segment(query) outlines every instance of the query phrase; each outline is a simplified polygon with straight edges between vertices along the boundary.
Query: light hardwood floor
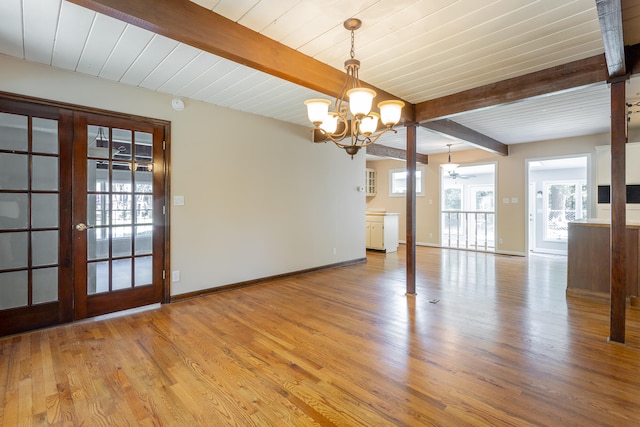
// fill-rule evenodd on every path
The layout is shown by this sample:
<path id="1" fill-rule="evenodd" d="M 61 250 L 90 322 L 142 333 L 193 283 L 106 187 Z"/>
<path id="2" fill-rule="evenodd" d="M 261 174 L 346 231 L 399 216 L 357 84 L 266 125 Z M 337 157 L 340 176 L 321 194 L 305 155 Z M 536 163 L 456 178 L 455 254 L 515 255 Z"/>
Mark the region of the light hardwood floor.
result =
<path id="1" fill-rule="evenodd" d="M 0 339 L 0 426 L 49 425 L 118 426 L 122 425 L 167 426 L 415 426 L 430 425 L 453 426 L 637 426 L 640 422 L 640 309 L 628 308 L 626 345 L 608 342 L 608 305 L 602 302 L 565 297 L 566 258 L 547 256 L 525 258 L 418 247 L 417 296 L 405 296 L 404 247 L 397 254 L 368 253 L 368 262 L 175 303 L 157 309 L 111 319 L 78 323 Z"/>

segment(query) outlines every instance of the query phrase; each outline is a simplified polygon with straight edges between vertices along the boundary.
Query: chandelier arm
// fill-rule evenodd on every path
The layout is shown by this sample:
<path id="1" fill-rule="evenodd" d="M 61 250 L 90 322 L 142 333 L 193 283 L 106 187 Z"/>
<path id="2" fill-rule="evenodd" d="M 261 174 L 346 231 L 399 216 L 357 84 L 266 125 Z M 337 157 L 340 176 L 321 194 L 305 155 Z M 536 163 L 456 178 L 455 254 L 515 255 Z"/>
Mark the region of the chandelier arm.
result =
<path id="1" fill-rule="evenodd" d="M 339 139 L 334 138 L 331 134 L 325 134 L 327 138 L 331 140 L 334 144 L 341 148 L 348 147 L 346 146 L 351 146 L 351 144 L 344 144 L 340 142 L 343 139 L 341 138 L 337 138 Z"/>
<path id="2" fill-rule="evenodd" d="M 338 142 L 343 139 L 344 139 L 346 132 L 342 132 L 339 134 L 331 134 L 327 132 L 323 129 L 319 127 L 315 127 L 311 129 L 312 138 L 312 142 L 327 142 L 325 141 L 315 141 L 313 138 L 314 132 L 316 131 L 320 132 L 323 137 L 330 139 L 330 140 L 338 145 L 342 145 Z"/>
<path id="3" fill-rule="evenodd" d="M 348 89 L 349 79 L 348 72 L 347 74 L 347 78 L 346 78 L 342 88 L 339 95 L 336 99 L 334 105 L 335 113 L 341 114 L 344 107 L 346 110 L 346 106 L 343 106 L 343 103 L 345 103 L 345 99 L 346 93 Z"/>
<path id="4" fill-rule="evenodd" d="M 357 65 L 353 65 L 352 68 L 353 84 L 353 88 L 357 88 L 362 86 L 360 81 L 359 78 L 359 66 Z"/>
<path id="5" fill-rule="evenodd" d="M 364 145 L 362 146 L 367 146 L 372 144 L 376 142 L 382 135 L 389 131 L 392 131 L 395 135 L 397 132 L 397 130 L 392 128 L 386 128 L 376 133 L 375 133 L 367 137 L 369 141 Z"/>
<path id="6" fill-rule="evenodd" d="M 328 134 L 331 138 L 333 140 L 339 140 L 337 141 L 343 140 L 346 136 L 346 129 L 341 132 L 337 134 Z"/>
<path id="7" fill-rule="evenodd" d="M 341 140 L 345 138 L 349 127 L 346 119 L 342 114 L 338 113 L 338 121 L 343 124 L 343 128 L 341 132 L 337 133 L 331 134 L 333 136 L 332 140 L 333 139 Z"/>
<path id="8" fill-rule="evenodd" d="M 352 144 L 347 144 L 334 140 L 329 134 L 328 136 L 336 145 L 342 148 L 353 146 L 365 147 L 371 145 L 377 141 L 382 135 L 391 130 L 394 134 L 398 132 L 396 129 L 391 128 L 387 128 L 382 130 L 377 133 L 372 134 L 369 136 L 360 135 L 364 138 L 355 140 L 358 142 L 363 142 L 360 144 L 354 144 L 352 139 Z"/>

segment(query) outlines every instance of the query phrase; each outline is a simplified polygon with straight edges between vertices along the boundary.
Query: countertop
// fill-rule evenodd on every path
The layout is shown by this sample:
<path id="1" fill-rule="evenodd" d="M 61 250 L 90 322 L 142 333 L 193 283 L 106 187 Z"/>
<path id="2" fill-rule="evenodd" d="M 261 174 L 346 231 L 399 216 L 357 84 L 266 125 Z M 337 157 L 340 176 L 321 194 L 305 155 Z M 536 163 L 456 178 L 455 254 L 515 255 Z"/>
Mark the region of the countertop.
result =
<path id="1" fill-rule="evenodd" d="M 400 213 L 386 212 L 371 212 L 367 211 L 366 214 L 368 216 L 382 216 L 391 215 L 398 216 L 399 214 Z"/>
<path id="2" fill-rule="evenodd" d="M 598 218 L 589 218 L 587 219 L 583 219 L 570 222 L 569 224 L 581 225 L 583 226 L 606 227 L 610 227 L 610 219 Z M 631 220 L 627 219 L 626 224 L 627 228 L 640 228 L 640 221 L 636 220 Z"/>

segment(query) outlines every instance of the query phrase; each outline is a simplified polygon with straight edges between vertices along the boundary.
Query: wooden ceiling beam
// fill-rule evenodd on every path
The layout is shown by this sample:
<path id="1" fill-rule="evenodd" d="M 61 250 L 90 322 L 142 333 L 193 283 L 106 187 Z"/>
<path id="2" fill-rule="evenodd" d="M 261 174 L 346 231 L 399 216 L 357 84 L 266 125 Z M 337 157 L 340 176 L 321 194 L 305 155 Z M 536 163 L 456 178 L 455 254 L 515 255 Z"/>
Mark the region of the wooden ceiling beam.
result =
<path id="1" fill-rule="evenodd" d="M 420 123 L 468 111 L 484 108 L 569 89 L 605 81 L 608 77 L 604 55 L 598 55 L 588 58 L 572 62 L 522 76 L 509 79 L 439 98 L 422 102 L 415 105 L 416 121 Z"/>
<path id="2" fill-rule="evenodd" d="M 406 150 L 394 148 L 377 144 L 372 144 L 366 148 L 366 154 L 403 160 L 407 161 L 407 154 Z M 416 161 L 423 164 L 428 164 L 428 155 L 420 154 L 416 154 Z"/>
<path id="3" fill-rule="evenodd" d="M 448 137 L 452 137 L 461 140 L 478 148 L 503 156 L 508 156 L 508 146 L 496 140 L 449 119 L 443 119 L 419 124 L 425 128 Z"/>
<path id="4" fill-rule="evenodd" d="M 608 72 L 610 78 L 626 75 L 625 53 L 623 37 L 622 8 L 620 0 L 596 0 L 596 3 L 604 47 Z"/>
<path id="5" fill-rule="evenodd" d="M 69 0 L 70 2 L 108 16 L 224 58 L 333 97 L 339 96 L 345 81 L 345 72 L 332 67 L 234 22 L 188 0 Z M 400 123 L 414 122 L 414 105 L 404 100 L 405 105 Z M 369 87 L 377 92 L 376 102 L 399 98 L 363 82 L 363 86 Z"/>

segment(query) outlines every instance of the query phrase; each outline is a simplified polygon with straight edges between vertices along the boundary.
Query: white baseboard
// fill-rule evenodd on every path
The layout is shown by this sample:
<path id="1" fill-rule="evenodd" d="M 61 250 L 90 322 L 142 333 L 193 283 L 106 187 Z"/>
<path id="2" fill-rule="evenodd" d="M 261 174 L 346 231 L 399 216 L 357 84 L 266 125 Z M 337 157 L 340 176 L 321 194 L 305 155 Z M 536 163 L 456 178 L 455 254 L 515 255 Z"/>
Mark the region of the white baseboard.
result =
<path id="1" fill-rule="evenodd" d="M 416 246 L 434 247 L 438 248 L 442 247 L 438 244 L 432 243 L 419 242 L 416 242 Z M 406 246 L 406 241 L 404 240 L 399 240 L 400 245 L 401 244 L 405 244 Z"/>
<path id="2" fill-rule="evenodd" d="M 498 251 L 493 252 L 500 255 L 504 255 L 519 256 L 525 257 L 528 255 L 524 252 L 516 251 L 507 251 L 501 250 L 499 251 Z"/>
<path id="3" fill-rule="evenodd" d="M 567 255 L 567 251 L 558 250 L 550 249 L 535 249 L 530 253 L 537 254 L 543 254 L 562 255 Z"/>

